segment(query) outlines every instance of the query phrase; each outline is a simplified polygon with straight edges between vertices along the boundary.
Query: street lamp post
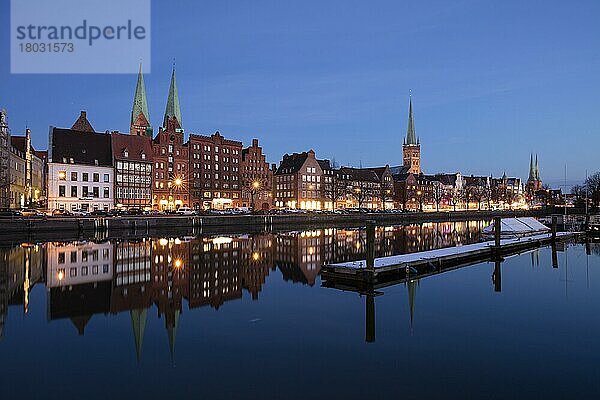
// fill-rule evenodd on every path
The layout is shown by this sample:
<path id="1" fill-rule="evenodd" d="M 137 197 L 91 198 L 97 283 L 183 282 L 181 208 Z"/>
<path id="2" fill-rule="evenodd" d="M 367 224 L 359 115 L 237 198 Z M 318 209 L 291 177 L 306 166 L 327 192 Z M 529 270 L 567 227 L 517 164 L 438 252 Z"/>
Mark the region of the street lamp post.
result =
<path id="1" fill-rule="evenodd" d="M 252 210 L 254 213 L 255 209 L 255 199 L 257 191 L 260 189 L 260 182 L 258 181 L 253 181 L 251 185 L 252 206 Z"/>
<path id="2" fill-rule="evenodd" d="M 174 188 L 179 188 L 182 186 L 183 182 L 181 178 L 177 177 L 172 182 L 168 182 L 169 192 L 169 198 L 168 207 L 171 208 L 171 203 L 173 210 L 175 207 L 175 201 L 173 197 L 173 192 Z"/>

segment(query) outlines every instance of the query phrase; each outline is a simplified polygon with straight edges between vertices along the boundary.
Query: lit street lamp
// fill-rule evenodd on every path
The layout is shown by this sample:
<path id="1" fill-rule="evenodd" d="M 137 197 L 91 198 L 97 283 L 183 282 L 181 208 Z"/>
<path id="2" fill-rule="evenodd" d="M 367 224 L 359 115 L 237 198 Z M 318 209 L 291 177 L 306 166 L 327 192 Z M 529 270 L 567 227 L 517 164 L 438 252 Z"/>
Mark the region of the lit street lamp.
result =
<path id="1" fill-rule="evenodd" d="M 168 203 L 169 208 L 175 208 L 175 202 L 173 196 L 173 192 L 174 188 L 178 189 L 182 187 L 183 183 L 183 182 L 182 178 L 178 177 L 171 182 L 168 182 L 169 194 L 169 205 Z"/>
<path id="2" fill-rule="evenodd" d="M 260 188 L 260 186 L 261 186 L 259 181 L 254 181 L 251 183 L 251 187 L 252 205 L 252 211 L 255 211 L 255 200 L 256 194 Z"/>

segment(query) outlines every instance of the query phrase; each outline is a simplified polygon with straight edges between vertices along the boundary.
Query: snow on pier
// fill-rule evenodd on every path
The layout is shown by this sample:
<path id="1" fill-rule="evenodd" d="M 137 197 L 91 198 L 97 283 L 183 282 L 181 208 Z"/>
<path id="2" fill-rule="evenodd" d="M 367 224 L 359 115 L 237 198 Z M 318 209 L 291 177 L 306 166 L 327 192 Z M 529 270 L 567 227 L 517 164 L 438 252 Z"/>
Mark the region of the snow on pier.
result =
<path id="1" fill-rule="evenodd" d="M 380 272 L 401 266 L 408 266 L 412 264 L 421 264 L 429 262 L 437 262 L 454 259 L 471 257 L 479 254 L 488 256 L 495 247 L 495 243 L 493 240 L 484 242 L 460 246 L 444 248 L 414 253 L 377 258 L 374 261 L 374 266 L 375 272 Z M 551 232 L 529 236 L 509 239 L 502 239 L 500 242 L 500 249 L 508 249 L 514 247 L 525 247 L 530 244 L 532 248 L 537 245 L 551 240 L 552 236 Z M 328 264 L 325 268 L 339 272 L 346 270 L 357 270 L 366 269 L 367 265 L 365 260 Z M 556 235 L 556 240 L 567 239 L 575 234 L 568 232 L 559 232 Z"/>

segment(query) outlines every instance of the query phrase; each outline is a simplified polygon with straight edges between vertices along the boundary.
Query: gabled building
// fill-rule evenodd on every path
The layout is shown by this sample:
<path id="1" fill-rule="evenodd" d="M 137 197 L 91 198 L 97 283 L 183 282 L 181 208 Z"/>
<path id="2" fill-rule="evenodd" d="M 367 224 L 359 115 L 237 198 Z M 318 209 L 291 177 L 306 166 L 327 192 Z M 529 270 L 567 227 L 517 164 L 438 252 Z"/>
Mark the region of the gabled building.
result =
<path id="1" fill-rule="evenodd" d="M 190 186 L 193 207 L 197 209 L 226 209 L 241 206 L 242 188 L 240 178 L 240 168 L 242 156 L 242 142 L 225 138 L 217 132 L 209 136 L 193 134 L 189 137 L 190 170 Z"/>
<path id="2" fill-rule="evenodd" d="M 505 172 L 501 178 L 490 178 L 491 185 L 492 201 L 500 207 L 505 208 L 512 208 L 515 204 L 524 201 L 524 189 L 521 178 L 513 177 L 507 177 Z"/>
<path id="3" fill-rule="evenodd" d="M 114 208 L 114 174 L 111 141 L 111 134 L 96 133 L 87 119 L 85 111 L 82 111 L 80 116 L 71 129 L 50 127 L 49 138 L 47 185 L 48 209 L 93 211 L 94 210 L 108 210 Z"/>
<path id="4" fill-rule="evenodd" d="M 34 149 L 31 142 L 31 131 L 27 128 L 24 136 L 11 136 L 13 160 L 11 167 L 15 167 L 13 178 L 11 185 L 12 201 L 11 207 L 45 207 L 46 197 L 46 184 L 45 180 L 46 170 L 46 152 L 39 152 Z"/>
<path id="5" fill-rule="evenodd" d="M 181 114 L 175 72 L 173 68 L 167 102 L 162 126 L 153 141 L 153 166 L 152 203 L 154 209 L 165 210 L 175 210 L 182 206 L 189 207 L 190 203 L 189 158 L 188 144 L 184 142 L 184 132 L 181 122 Z"/>
<path id="6" fill-rule="evenodd" d="M 276 171 L 274 179 L 275 206 L 281 208 L 315 210 L 319 210 L 323 208 L 323 202 L 322 191 L 323 171 L 318 161 L 315 156 L 315 152 L 311 148 L 308 152 L 288 154 L 285 154 Z"/>
<path id="7" fill-rule="evenodd" d="M 113 162 L 115 170 L 115 203 L 117 208 L 129 209 L 130 208 L 137 208 L 148 210 L 152 208 L 152 178 L 153 156 L 152 141 L 150 137 L 143 135 L 122 134 L 114 131 L 111 135 Z"/>
<path id="8" fill-rule="evenodd" d="M 247 147 L 242 150 L 240 178 L 241 188 L 242 206 L 247 207 L 252 207 L 255 209 L 267 210 L 272 207 L 273 199 L 272 193 L 273 177 L 273 172 L 259 143 L 258 139 L 253 139 L 251 146 Z"/>
<path id="9" fill-rule="evenodd" d="M 388 165 L 384 167 L 366 168 L 340 167 L 339 171 L 339 176 L 345 183 L 344 207 L 350 208 L 389 209 L 393 207 L 394 188 L 392 174 Z"/>
<path id="10" fill-rule="evenodd" d="M 10 157 L 11 149 L 10 132 L 7 119 L 6 110 L 0 110 L 0 208 L 6 208 L 10 207 Z"/>

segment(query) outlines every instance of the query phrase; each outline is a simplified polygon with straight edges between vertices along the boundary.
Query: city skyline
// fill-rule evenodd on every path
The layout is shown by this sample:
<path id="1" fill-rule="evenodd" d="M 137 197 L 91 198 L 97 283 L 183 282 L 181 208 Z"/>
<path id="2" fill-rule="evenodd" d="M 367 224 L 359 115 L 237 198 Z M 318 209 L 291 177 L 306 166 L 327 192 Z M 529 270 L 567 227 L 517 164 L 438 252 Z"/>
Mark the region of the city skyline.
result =
<path id="1" fill-rule="evenodd" d="M 406 129 L 409 92 L 412 88 L 416 130 L 423 148 L 422 165 L 425 173 L 450 172 L 500 176 L 505 170 L 508 176 L 527 177 L 529 154 L 538 153 L 543 177 L 552 187 L 564 184 L 565 163 L 569 186 L 595 171 L 593 149 L 600 141 L 594 133 L 600 122 L 593 108 L 598 79 L 592 72 L 599 61 L 585 41 L 572 40 L 595 33 L 590 21 L 597 5 L 590 3 L 575 9 L 554 2 L 535 14 L 536 32 L 531 32 L 523 13 L 525 6 L 510 3 L 495 9 L 458 4 L 450 7 L 439 5 L 432 16 L 430 5 L 382 5 L 377 8 L 345 10 L 332 20 L 336 6 L 322 6 L 322 16 L 309 18 L 311 6 L 266 7 L 264 3 L 240 7 L 190 4 L 168 10 L 183 21 L 199 10 L 202 28 L 183 24 L 187 34 L 199 38 L 197 48 L 182 39 L 183 28 L 161 29 L 165 5 L 153 2 L 154 39 L 151 64 L 153 72 L 144 74 L 152 126 L 159 126 L 164 108 L 172 60 L 176 59 L 182 114 L 187 133 L 221 133 L 249 144 L 254 136 L 260 139 L 270 162 L 279 162 L 283 154 L 314 148 L 321 157 L 336 159 L 341 165 L 402 165 L 402 142 Z M 86 109 L 95 129 L 127 132 L 136 75 L 9 75 L 8 65 L 0 66 L 3 83 L 2 98 L 13 134 L 23 134 L 26 125 L 31 128 L 34 147 L 46 148 L 49 125 L 68 127 L 79 110 Z M 242 34 L 223 33 L 222 29 L 233 22 L 241 24 Z M 588 145 L 570 154 L 563 151 L 568 146 L 584 139 Z M 328 43 L 318 41 L 318 33 L 332 29 Z M 408 21 L 389 22 L 393 15 L 411 15 Z M 507 24 L 485 25 L 492 17 Z M 301 15 L 292 21 L 284 18 L 295 11 Z M 360 27 L 354 24 L 363 10 L 364 18 Z M 251 18 L 240 21 L 240 15 L 251 12 Z M 8 4 L 2 4 L 0 10 L 8 12 Z M 466 22 L 470 17 L 477 21 L 470 26 Z M 309 57 L 293 56 L 295 50 Z"/>

